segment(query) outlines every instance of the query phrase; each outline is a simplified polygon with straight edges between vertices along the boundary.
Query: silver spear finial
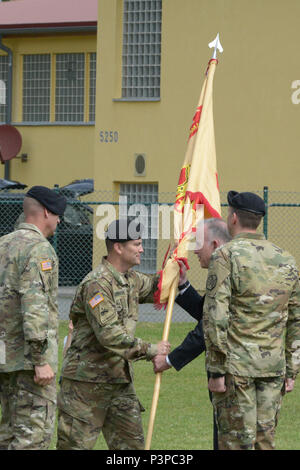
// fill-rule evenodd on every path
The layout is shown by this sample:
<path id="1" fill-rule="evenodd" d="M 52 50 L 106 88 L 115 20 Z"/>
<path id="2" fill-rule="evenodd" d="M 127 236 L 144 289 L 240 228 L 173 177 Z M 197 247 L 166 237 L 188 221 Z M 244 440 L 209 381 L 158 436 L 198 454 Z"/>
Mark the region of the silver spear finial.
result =
<path id="1" fill-rule="evenodd" d="M 209 48 L 215 47 L 214 48 L 214 52 L 212 58 L 212 59 L 216 59 L 217 57 L 217 48 L 221 53 L 223 52 L 223 48 L 220 42 L 219 37 L 219 32 L 216 37 L 213 41 L 208 44 Z"/>

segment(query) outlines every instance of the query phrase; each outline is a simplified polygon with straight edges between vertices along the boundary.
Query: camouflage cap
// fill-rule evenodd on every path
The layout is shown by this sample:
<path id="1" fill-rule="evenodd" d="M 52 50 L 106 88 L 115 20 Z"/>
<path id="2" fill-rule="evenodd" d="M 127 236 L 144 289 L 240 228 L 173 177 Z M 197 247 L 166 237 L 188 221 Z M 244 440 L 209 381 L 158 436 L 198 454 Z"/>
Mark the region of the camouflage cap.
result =
<path id="1" fill-rule="evenodd" d="M 105 233 L 105 238 L 113 242 L 118 242 L 120 243 L 132 240 L 137 240 L 142 238 L 143 232 L 143 227 L 140 223 L 136 218 L 126 217 L 128 218 L 118 219 L 112 222 L 108 227 Z"/>
<path id="2" fill-rule="evenodd" d="M 228 202 L 229 206 L 234 208 L 264 216 L 265 214 L 265 204 L 262 198 L 255 193 L 247 192 L 243 192 L 239 193 L 236 191 L 229 191 L 227 197 Z"/>
<path id="3" fill-rule="evenodd" d="M 67 203 L 66 199 L 63 195 L 59 194 L 55 191 L 43 186 L 33 186 L 26 194 L 25 196 L 35 199 L 43 206 L 48 210 L 54 214 L 61 216 L 63 215 L 66 207 L 66 203 Z"/>

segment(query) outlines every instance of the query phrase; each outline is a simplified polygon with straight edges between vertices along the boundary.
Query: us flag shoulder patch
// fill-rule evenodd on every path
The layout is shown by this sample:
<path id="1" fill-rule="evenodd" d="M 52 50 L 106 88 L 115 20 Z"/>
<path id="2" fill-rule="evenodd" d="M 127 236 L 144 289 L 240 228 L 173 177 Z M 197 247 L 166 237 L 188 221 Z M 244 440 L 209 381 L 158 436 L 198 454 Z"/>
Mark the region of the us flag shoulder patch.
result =
<path id="1" fill-rule="evenodd" d="M 103 296 L 99 293 L 96 294 L 96 295 L 89 300 L 89 304 L 93 309 L 100 303 L 104 300 Z"/>
<path id="2" fill-rule="evenodd" d="M 46 261 L 42 261 L 41 264 L 42 271 L 47 271 L 52 270 L 52 264 L 51 260 L 44 260 Z"/>

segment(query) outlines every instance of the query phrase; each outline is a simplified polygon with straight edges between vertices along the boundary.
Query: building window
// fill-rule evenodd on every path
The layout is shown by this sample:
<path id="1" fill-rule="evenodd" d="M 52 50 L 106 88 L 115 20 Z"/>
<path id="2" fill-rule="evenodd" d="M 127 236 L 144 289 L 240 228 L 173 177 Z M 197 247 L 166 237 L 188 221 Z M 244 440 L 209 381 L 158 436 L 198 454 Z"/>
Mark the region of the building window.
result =
<path id="1" fill-rule="evenodd" d="M 6 92 L 8 76 L 8 56 L 4 55 L 6 56 L 0 56 L 0 122 L 6 122 Z"/>
<path id="2" fill-rule="evenodd" d="M 50 54 L 37 54 L 33 55 L 23 55 L 23 122 L 48 122 L 50 115 L 50 92 L 51 70 L 51 58 Z"/>
<path id="3" fill-rule="evenodd" d="M 122 98 L 133 99 L 156 99 L 160 97 L 161 32 L 162 0 L 124 0 L 123 36 L 122 73 Z"/>
<path id="4" fill-rule="evenodd" d="M 138 184 L 120 183 L 120 196 L 126 196 L 127 200 L 127 206 L 120 206 L 120 218 L 126 214 L 133 215 L 139 215 L 140 221 L 145 229 L 145 232 L 143 236 L 143 244 L 144 252 L 141 257 L 141 264 L 136 268 L 139 270 L 146 273 L 156 273 L 157 251 L 157 238 L 151 238 L 152 235 L 157 233 L 158 215 L 157 216 L 158 193 L 158 184 Z M 130 212 L 130 207 L 134 204 L 140 204 L 144 206 L 144 210 L 138 214 Z M 154 212 L 152 209 L 152 203 L 154 206 Z"/>
<path id="5" fill-rule="evenodd" d="M 96 53 L 91 53 L 90 56 L 90 90 L 89 95 L 90 99 L 89 108 L 89 121 L 94 123 L 95 119 L 95 111 L 96 91 Z"/>
<path id="6" fill-rule="evenodd" d="M 38 123 L 72 123 L 95 122 L 96 59 L 96 53 L 66 53 L 64 54 L 36 54 L 23 56 L 23 99 L 22 118 L 23 122 Z M 0 56 L 0 119 L 5 119 L 5 106 L 1 106 L 1 79 L 6 83 L 7 79 L 8 60 L 7 56 Z"/>
<path id="7" fill-rule="evenodd" d="M 85 85 L 84 81 L 85 75 L 85 53 L 75 53 L 71 54 L 56 54 L 56 85 L 55 120 L 57 122 L 84 122 L 84 89 Z"/>

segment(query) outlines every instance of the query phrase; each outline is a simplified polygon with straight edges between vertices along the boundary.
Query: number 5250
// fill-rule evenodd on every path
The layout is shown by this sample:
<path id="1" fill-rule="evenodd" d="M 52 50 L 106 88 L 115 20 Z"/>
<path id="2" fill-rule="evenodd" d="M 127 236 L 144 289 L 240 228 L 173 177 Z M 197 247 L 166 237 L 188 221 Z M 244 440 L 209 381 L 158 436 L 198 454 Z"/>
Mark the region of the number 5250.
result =
<path id="1" fill-rule="evenodd" d="M 113 130 L 107 131 L 102 131 L 102 129 L 99 133 L 100 138 L 100 142 L 105 143 L 117 143 L 119 138 L 119 136 L 118 131 L 111 131 Z"/>

